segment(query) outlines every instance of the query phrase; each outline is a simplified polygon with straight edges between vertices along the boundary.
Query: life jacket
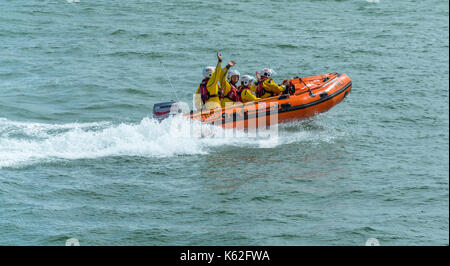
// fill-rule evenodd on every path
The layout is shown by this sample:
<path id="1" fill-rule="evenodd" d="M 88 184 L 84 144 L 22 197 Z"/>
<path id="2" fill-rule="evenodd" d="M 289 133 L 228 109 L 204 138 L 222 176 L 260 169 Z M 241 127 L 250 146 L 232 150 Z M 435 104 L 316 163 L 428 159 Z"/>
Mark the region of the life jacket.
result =
<path id="1" fill-rule="evenodd" d="M 256 97 L 260 98 L 266 93 L 270 93 L 272 97 L 273 95 L 273 93 L 264 89 L 263 84 L 265 80 L 269 80 L 270 79 L 266 77 L 262 77 L 259 82 L 255 93 L 256 95 Z"/>
<path id="2" fill-rule="evenodd" d="M 241 101 L 240 100 L 240 93 L 239 95 L 238 90 L 234 85 L 230 83 L 230 87 L 231 87 L 230 91 L 226 96 L 226 97 L 235 102 Z"/>
<path id="3" fill-rule="evenodd" d="M 223 92 L 220 86 L 219 85 L 219 90 L 218 94 L 216 94 L 210 95 L 210 94 L 207 88 L 207 84 L 210 78 L 204 78 L 201 83 L 200 86 L 200 93 L 203 104 L 205 104 L 210 98 L 215 97 L 223 98 Z"/>

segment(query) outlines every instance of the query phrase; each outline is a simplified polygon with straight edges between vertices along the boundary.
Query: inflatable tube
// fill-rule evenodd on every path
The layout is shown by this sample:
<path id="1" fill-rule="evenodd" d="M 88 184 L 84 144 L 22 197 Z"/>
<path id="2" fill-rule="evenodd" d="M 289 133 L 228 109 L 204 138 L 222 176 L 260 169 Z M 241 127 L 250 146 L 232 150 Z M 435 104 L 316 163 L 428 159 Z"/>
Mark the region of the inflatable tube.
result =
<path id="1" fill-rule="evenodd" d="M 225 108 L 212 110 L 204 110 L 187 114 L 190 118 L 217 125 L 227 128 L 241 127 L 246 128 L 257 126 L 263 122 L 267 125 L 292 121 L 306 119 L 320 113 L 327 111 L 342 101 L 351 91 L 352 85 L 351 80 L 347 75 L 338 73 L 326 74 L 300 78 L 296 77 L 286 81 L 295 88 L 294 94 L 283 94 L 253 102 L 243 104 L 239 103 Z"/>

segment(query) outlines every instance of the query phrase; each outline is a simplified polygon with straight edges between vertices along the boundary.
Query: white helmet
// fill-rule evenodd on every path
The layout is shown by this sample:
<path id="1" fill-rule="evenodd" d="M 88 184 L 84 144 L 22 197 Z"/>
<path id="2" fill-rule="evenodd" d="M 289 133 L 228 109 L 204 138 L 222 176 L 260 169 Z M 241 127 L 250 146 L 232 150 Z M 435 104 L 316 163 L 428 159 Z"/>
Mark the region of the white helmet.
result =
<path id="1" fill-rule="evenodd" d="M 266 78 L 271 78 L 272 76 L 273 75 L 277 73 L 273 70 L 269 68 L 265 68 L 261 70 L 260 74 L 263 76 L 268 77 Z"/>
<path id="2" fill-rule="evenodd" d="M 202 72 L 202 75 L 206 78 L 210 78 L 212 74 L 215 70 L 215 67 L 214 67 L 208 66 L 210 67 L 205 67 Z"/>
<path id="3" fill-rule="evenodd" d="M 232 82 L 231 81 L 232 76 L 238 76 L 239 79 L 240 75 L 239 71 L 235 70 L 229 70 L 227 74 L 227 78 L 228 82 Z"/>
<path id="4" fill-rule="evenodd" d="M 245 75 L 243 76 L 242 76 L 241 80 L 241 84 L 247 87 L 248 86 L 255 80 L 255 78 L 249 75 Z"/>

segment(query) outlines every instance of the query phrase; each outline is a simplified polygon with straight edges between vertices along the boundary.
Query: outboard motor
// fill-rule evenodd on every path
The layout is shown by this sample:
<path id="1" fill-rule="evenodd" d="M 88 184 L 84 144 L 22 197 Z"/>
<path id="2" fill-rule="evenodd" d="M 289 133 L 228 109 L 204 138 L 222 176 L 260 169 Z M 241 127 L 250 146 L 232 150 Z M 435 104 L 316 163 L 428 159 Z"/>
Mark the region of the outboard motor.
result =
<path id="1" fill-rule="evenodd" d="M 171 101 L 170 102 L 166 102 L 158 103 L 154 104 L 153 111 L 153 118 L 158 120 L 161 121 L 167 117 L 182 113 L 182 107 L 179 102 Z"/>
<path id="2" fill-rule="evenodd" d="M 169 117 L 172 105 L 176 102 L 174 101 L 169 101 L 171 102 L 166 102 L 158 103 L 154 104 L 153 109 L 153 118 L 157 119 L 158 120 L 162 120 L 168 117 Z"/>

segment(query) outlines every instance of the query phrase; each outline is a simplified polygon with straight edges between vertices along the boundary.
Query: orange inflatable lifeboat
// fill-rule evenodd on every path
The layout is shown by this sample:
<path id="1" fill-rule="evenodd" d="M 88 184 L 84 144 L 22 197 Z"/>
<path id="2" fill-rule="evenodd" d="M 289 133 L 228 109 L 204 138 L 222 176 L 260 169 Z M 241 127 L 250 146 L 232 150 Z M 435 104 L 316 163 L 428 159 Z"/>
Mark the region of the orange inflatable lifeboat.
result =
<path id="1" fill-rule="evenodd" d="M 263 124 L 268 125 L 298 120 L 306 119 L 320 113 L 327 111 L 342 101 L 351 91 L 352 84 L 350 79 L 347 75 L 338 73 L 325 74 L 301 78 L 297 77 L 287 80 L 291 87 L 291 94 L 283 94 L 249 103 L 238 103 L 221 109 L 197 111 L 186 114 L 190 118 L 217 125 L 227 128 L 249 128 Z M 169 110 L 175 102 L 166 102 L 168 103 L 155 104 L 153 112 L 155 118 L 160 119 L 167 117 L 169 114 L 174 112 Z"/>

